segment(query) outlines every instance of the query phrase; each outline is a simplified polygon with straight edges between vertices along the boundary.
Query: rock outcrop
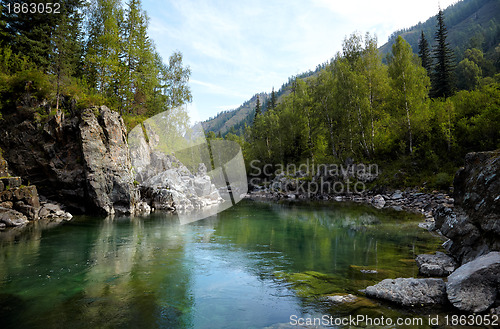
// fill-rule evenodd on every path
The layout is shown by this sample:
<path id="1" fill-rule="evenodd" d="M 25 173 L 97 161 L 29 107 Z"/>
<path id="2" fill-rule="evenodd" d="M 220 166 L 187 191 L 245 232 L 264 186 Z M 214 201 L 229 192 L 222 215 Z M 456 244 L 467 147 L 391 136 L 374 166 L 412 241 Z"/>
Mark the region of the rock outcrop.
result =
<path id="1" fill-rule="evenodd" d="M 93 209 L 106 214 L 130 214 L 135 212 L 135 206 L 138 200 L 138 192 L 133 183 L 131 164 L 126 136 L 127 132 L 123 120 L 118 113 L 112 111 L 102 105 L 97 116 L 93 109 L 87 109 L 82 112 L 79 126 L 85 178 L 88 201 Z"/>
<path id="2" fill-rule="evenodd" d="M 125 125 L 119 115 L 102 105 L 66 116 L 62 111 L 58 111 L 46 120 L 42 119 L 39 112 L 44 110 L 24 109 L 15 113 L 4 115 L 4 123 L 0 129 L 0 146 L 4 151 L 4 155 L 14 173 L 22 176 L 24 181 L 36 185 L 39 192 L 50 199 L 65 204 L 72 211 L 108 214 L 117 213 L 132 213 L 138 200 L 131 171 L 131 165 L 127 146 Z"/>
<path id="3" fill-rule="evenodd" d="M 367 296 L 377 298 L 383 299 L 405 306 L 427 306 L 437 304 L 443 304 L 446 300 L 446 285 L 442 279 L 432 278 L 425 279 L 405 278 L 399 278 L 395 279 L 386 279 L 375 285 L 367 287 L 365 292 Z"/>
<path id="4" fill-rule="evenodd" d="M 22 180 L 21 177 L 13 177 L 9 174 L 7 161 L 0 155 L 0 190 L 0 229 L 7 227 L 23 226 L 34 220 L 41 219 L 61 219 L 70 220 L 72 215 L 64 211 L 57 205 L 40 200 L 36 187 L 32 185 L 28 186 L 21 185 Z M 58 212 L 53 212 L 49 209 L 54 209 L 57 207 Z"/>
<path id="5" fill-rule="evenodd" d="M 207 169 L 204 162 L 197 163 L 197 170 L 190 170 L 172 154 L 166 154 L 158 145 L 161 138 L 154 129 L 148 129 L 148 140 L 144 137 L 142 129 L 134 129 L 128 137 L 132 139 L 130 152 L 135 173 L 135 179 L 139 184 L 142 203 L 141 207 L 146 208 L 145 214 L 148 208 L 157 210 L 172 211 L 189 211 L 216 205 L 224 201 L 215 185 L 207 173 Z"/>
<path id="6" fill-rule="evenodd" d="M 22 226 L 28 223 L 28 220 L 34 220 L 38 219 L 38 213 L 40 206 L 37 190 L 35 186 L 26 186 L 22 185 L 21 177 L 12 177 L 9 172 L 8 163 L 0 153 L 0 223 L 2 227 Z"/>
<path id="7" fill-rule="evenodd" d="M 492 306 L 495 302 L 497 297 L 500 292 L 500 252 L 490 252 L 460 267 L 448 277 L 446 288 L 449 301 L 456 307 L 461 310 L 471 312 L 483 312 Z"/>
<path id="8" fill-rule="evenodd" d="M 454 193 L 455 205 L 454 209 L 441 205 L 434 214 L 436 228 L 444 235 L 450 239 L 444 246 L 462 265 L 491 251 L 500 251 L 500 150 L 492 152 L 468 153 L 465 159 L 465 166 L 457 172 L 454 182 Z"/>

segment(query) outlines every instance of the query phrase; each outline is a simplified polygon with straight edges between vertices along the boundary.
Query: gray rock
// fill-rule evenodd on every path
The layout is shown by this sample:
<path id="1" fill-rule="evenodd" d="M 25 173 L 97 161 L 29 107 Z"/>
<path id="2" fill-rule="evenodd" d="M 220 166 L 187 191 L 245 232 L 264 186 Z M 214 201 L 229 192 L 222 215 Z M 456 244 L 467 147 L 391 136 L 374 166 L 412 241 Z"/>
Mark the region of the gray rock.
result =
<path id="1" fill-rule="evenodd" d="M 134 189 L 130 162 L 126 145 L 126 129 L 119 115 L 104 107 L 85 110 L 66 119 L 63 112 L 59 111 L 44 124 L 21 115 L 14 114 L 8 118 L 12 124 L 0 126 L 0 147 L 5 150 L 4 155 L 13 172 L 23 173 L 23 179 L 36 185 L 39 192 L 76 210 L 89 212 L 94 211 L 105 213 L 132 212 L 137 194 Z M 26 200 L 17 200 L 34 207 L 37 207 Z"/>
<path id="2" fill-rule="evenodd" d="M 405 278 L 399 278 L 395 279 L 386 279 L 373 286 L 366 287 L 366 296 L 383 299 L 400 304 L 404 306 L 425 306 L 444 303 L 446 300 L 446 285 L 442 279 L 432 278 L 425 279 Z"/>
<path id="3" fill-rule="evenodd" d="M 384 207 L 386 203 L 384 197 L 379 194 L 374 197 L 373 198 L 371 201 L 372 204 L 375 208 L 380 209 Z"/>
<path id="4" fill-rule="evenodd" d="M 71 220 L 74 217 L 68 212 L 64 211 L 61 207 L 61 205 L 54 203 L 50 202 L 46 202 L 44 203 L 43 203 L 39 211 L 38 215 L 40 219 L 59 221 L 59 222 L 64 220 L 67 221 Z"/>
<path id="5" fill-rule="evenodd" d="M 146 202 L 142 201 L 138 203 L 136 211 L 139 214 L 143 215 L 147 215 L 151 213 L 151 208 Z"/>
<path id="6" fill-rule="evenodd" d="M 392 197 L 391 195 L 392 200 L 398 200 L 403 198 L 402 192 L 400 190 L 396 190 L 392 195 Z"/>
<path id="7" fill-rule="evenodd" d="M 38 215 L 39 209 L 29 205 L 26 205 L 23 201 L 19 201 L 14 204 L 14 209 L 20 212 L 26 216 L 29 220 L 36 220 L 38 219 Z"/>
<path id="8" fill-rule="evenodd" d="M 436 252 L 436 255 L 426 254 L 422 254 L 417 256 L 415 260 L 421 274 L 428 276 L 447 276 L 452 273 L 455 269 L 457 265 L 454 259 L 447 255 L 441 252 Z"/>
<path id="9" fill-rule="evenodd" d="M 85 166 L 84 171 L 86 179 L 87 191 L 94 209 L 105 214 L 127 214 L 134 213 L 136 204 L 138 200 L 138 193 L 133 183 L 134 179 L 131 171 L 132 167 L 126 137 L 126 127 L 119 114 L 102 105 L 99 110 L 99 118 L 96 117 L 94 109 L 87 109 L 81 114 L 80 135 Z"/>
<path id="10" fill-rule="evenodd" d="M 456 307 L 461 310 L 471 312 L 481 312 L 485 311 L 492 306 L 500 290 L 500 252 L 490 252 L 458 268 L 449 276 L 446 286 L 449 301 Z"/>
<path id="11" fill-rule="evenodd" d="M 23 214 L 17 211 L 10 209 L 0 207 L 0 223 L 4 223 L 7 226 L 13 227 L 17 226 L 21 226 L 26 224 L 29 222 L 28 221 L 27 217 Z"/>

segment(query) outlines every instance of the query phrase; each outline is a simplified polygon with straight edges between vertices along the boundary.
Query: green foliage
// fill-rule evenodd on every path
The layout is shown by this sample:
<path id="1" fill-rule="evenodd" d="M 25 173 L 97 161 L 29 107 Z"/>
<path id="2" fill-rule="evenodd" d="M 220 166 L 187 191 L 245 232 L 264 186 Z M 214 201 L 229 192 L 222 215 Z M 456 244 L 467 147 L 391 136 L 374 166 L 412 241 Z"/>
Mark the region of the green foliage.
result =
<path id="1" fill-rule="evenodd" d="M 471 61 L 467 58 L 466 58 L 460 62 L 457 67 L 456 74 L 457 72 L 457 88 L 464 90 L 473 90 L 479 85 L 480 79 L 482 75 L 482 71 L 480 67 L 473 61 Z"/>
<path id="2" fill-rule="evenodd" d="M 405 126 L 406 133 L 408 140 L 408 149 L 410 154 L 413 153 L 414 133 L 417 128 L 425 129 L 426 125 L 426 111 L 429 80 L 424 68 L 421 67 L 412 51 L 410 45 L 401 37 L 399 37 L 393 47 L 392 55 L 388 57 L 389 66 L 388 71 L 391 80 L 393 109 L 395 112 L 395 116 L 404 119 L 398 124 Z M 419 126 L 415 127 L 417 122 Z"/>
<path id="3" fill-rule="evenodd" d="M 69 113 L 93 106 L 105 105 L 137 119 L 127 118 L 130 124 L 142 122 L 145 118 L 191 101 L 191 94 L 188 84 L 191 69 L 182 65 L 182 54 L 178 52 L 173 53 L 167 65 L 162 61 L 147 33 L 149 19 L 141 6 L 141 0 L 132 0 L 124 6 L 117 0 L 95 0 L 85 3 L 81 0 L 62 0 L 61 13 L 57 15 L 20 14 L 0 12 L 0 108 L 4 113 L 20 107 L 36 107 L 43 102 L 47 108 L 54 107 Z M 41 113 L 41 119 L 48 113 Z"/>
<path id="4" fill-rule="evenodd" d="M 432 64 L 432 60 L 429 47 L 429 44 L 427 40 L 423 31 L 421 33 L 421 37 L 419 41 L 418 48 L 419 49 L 418 54 L 421 60 L 422 67 L 424 67 L 430 76 Z"/>
<path id="5" fill-rule="evenodd" d="M 434 183 L 436 187 L 442 190 L 448 190 L 450 186 L 451 186 L 453 181 L 453 177 L 447 173 L 441 172 L 442 173 L 438 173 L 435 178 L 435 183 Z"/>
<path id="6" fill-rule="evenodd" d="M 255 117 L 253 126 L 246 128 L 243 140 L 239 139 L 248 167 L 252 160 L 261 160 L 260 164 L 285 165 L 306 163 L 343 163 L 350 158 L 356 161 L 378 163 L 383 173 L 376 184 L 404 187 L 423 186 L 427 189 L 438 188 L 443 189 L 448 188 L 454 173 L 461 164 L 466 152 L 492 150 L 500 147 L 500 83 L 493 78 L 485 79 L 472 91 L 461 91 L 448 98 L 429 99 L 430 78 L 407 42 L 401 37 L 397 39 L 392 52 L 387 59 L 388 65 L 383 64 L 374 38 L 355 34 L 344 40 L 344 51 L 315 76 L 292 81 L 289 93 L 281 97 L 275 110 L 269 110 Z M 480 60 L 480 53 L 472 50 L 468 56 Z M 209 138 L 216 138 L 216 133 L 208 132 Z M 236 138 L 231 133 L 225 138 Z"/>

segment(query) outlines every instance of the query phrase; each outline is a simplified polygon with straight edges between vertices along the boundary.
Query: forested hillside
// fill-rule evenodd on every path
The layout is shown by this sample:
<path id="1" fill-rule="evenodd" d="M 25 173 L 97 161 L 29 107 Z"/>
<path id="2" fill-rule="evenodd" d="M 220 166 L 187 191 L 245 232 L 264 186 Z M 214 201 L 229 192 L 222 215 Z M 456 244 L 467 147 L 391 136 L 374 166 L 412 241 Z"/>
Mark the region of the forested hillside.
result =
<path id="1" fill-rule="evenodd" d="M 470 48 L 477 48 L 484 52 L 486 59 L 495 56 L 495 49 L 498 45 L 500 41 L 500 2 L 496 0 L 465 0 L 456 3 L 442 11 L 445 17 L 445 23 L 448 29 L 448 41 L 458 61 L 461 61 L 465 56 L 465 51 Z M 432 41 L 437 30 L 436 23 L 436 16 L 433 16 L 424 22 L 403 30 L 395 31 L 389 38 L 388 42 L 380 47 L 382 54 L 390 53 L 392 45 L 400 34 L 411 46 L 415 53 L 417 50 L 422 31 L 427 38 Z"/>
<path id="2" fill-rule="evenodd" d="M 435 20 L 438 32 L 427 42 L 420 41 L 416 52 L 402 36 L 398 36 L 388 55 L 383 57 L 373 36 L 355 33 L 344 40 L 343 48 L 328 65 L 317 74 L 304 79 L 294 79 L 289 94 L 283 96 L 275 107 L 256 115 L 252 125 L 247 127 L 243 136 L 228 134 L 227 139 L 238 141 L 242 145 L 250 170 L 268 164 L 279 166 L 293 164 L 343 163 L 347 161 L 378 163 L 384 174 L 378 183 L 394 186 L 421 186 L 446 188 L 450 186 L 453 175 L 467 152 L 500 149 L 500 45 L 493 58 L 486 58 L 481 49 L 469 48 L 464 52 L 464 59 L 457 63 L 449 43 L 445 15 L 441 10 Z"/>
<path id="3" fill-rule="evenodd" d="M 130 128 L 147 117 L 184 103 L 192 99 L 188 84 L 190 69 L 182 65 L 182 53 L 174 52 L 165 64 L 157 51 L 153 42 L 147 34 L 149 18 L 142 8 L 140 0 L 132 0 L 124 4 L 118 0 L 63 0 L 55 4 L 49 4 L 45 1 L 37 0 L 22 5 L 14 0 L 2 0 L 0 10 L 0 112 L 4 116 L 22 111 L 29 115 L 35 111 L 35 120 L 44 120 L 59 110 L 69 113 L 94 105 L 107 105 L 121 113 Z"/>
<path id="4" fill-rule="evenodd" d="M 255 109 L 257 102 L 257 98 L 258 96 L 262 112 L 266 111 L 270 105 L 273 92 L 276 102 L 279 102 L 282 96 L 289 94 L 295 79 L 306 79 L 317 74 L 326 67 L 326 63 L 323 64 L 318 65 L 314 71 L 311 70 L 290 78 L 277 91 L 272 90 L 271 93 L 262 93 L 254 95 L 251 99 L 243 103 L 242 105 L 235 109 L 221 112 L 216 116 L 205 121 L 202 124 L 205 131 L 223 135 L 227 134 L 229 132 L 242 135 L 246 125 L 251 125 L 255 116 Z"/>
<path id="5" fill-rule="evenodd" d="M 500 40 L 500 22 L 498 18 L 500 14 L 500 2 L 496 0 L 465 0 L 457 3 L 443 10 L 446 26 L 448 30 L 447 42 L 449 43 L 457 64 L 466 58 L 471 56 L 470 52 L 466 54 L 467 49 L 477 49 L 482 52 L 480 61 L 482 73 L 492 77 L 500 54 L 499 44 Z M 256 103 L 254 98 L 240 107 L 232 111 L 227 111 L 202 123 L 206 131 L 212 131 L 223 135 L 230 131 L 240 135 L 245 124 L 251 125 L 254 114 L 248 107 L 249 102 Z M 424 22 L 403 30 L 396 31 L 390 36 L 389 41 L 379 47 L 382 57 L 382 61 L 386 62 L 385 56 L 390 53 L 397 36 L 401 35 L 411 46 L 413 52 L 418 54 L 420 41 L 423 33 L 431 49 L 435 44 L 434 37 L 437 30 L 436 17 L 435 15 Z M 317 67 L 315 71 L 310 71 L 289 79 L 278 91 L 278 101 L 283 93 L 282 90 L 290 90 L 291 82 L 297 78 L 302 79 L 316 74 L 327 65 L 323 64 Z M 475 71 L 476 67 L 472 68 L 464 63 L 458 73 L 459 88 L 467 89 L 467 78 L 462 76 L 464 71 Z M 232 120 L 227 120 L 230 115 Z"/>

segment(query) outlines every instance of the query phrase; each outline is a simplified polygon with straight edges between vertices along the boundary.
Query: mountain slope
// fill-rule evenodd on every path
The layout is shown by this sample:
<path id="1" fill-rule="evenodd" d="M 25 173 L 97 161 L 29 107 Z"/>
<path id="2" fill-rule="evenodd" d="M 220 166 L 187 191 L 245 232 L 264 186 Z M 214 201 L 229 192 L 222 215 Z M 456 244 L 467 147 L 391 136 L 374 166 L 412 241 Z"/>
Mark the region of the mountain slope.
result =
<path id="1" fill-rule="evenodd" d="M 500 41 L 500 1 L 496 0 L 464 0 L 450 6 L 443 11 L 446 25 L 448 32 L 448 41 L 454 50 L 458 61 L 462 59 L 465 50 L 472 47 L 481 49 L 486 54 L 491 53 Z M 434 43 L 434 36 L 437 29 L 436 25 L 437 19 L 433 16 L 427 20 L 412 27 L 394 32 L 390 37 L 388 42 L 380 47 L 381 54 L 386 54 L 390 52 L 392 45 L 400 34 L 411 46 L 414 52 L 418 53 L 418 43 L 422 30 L 432 46 Z"/>

